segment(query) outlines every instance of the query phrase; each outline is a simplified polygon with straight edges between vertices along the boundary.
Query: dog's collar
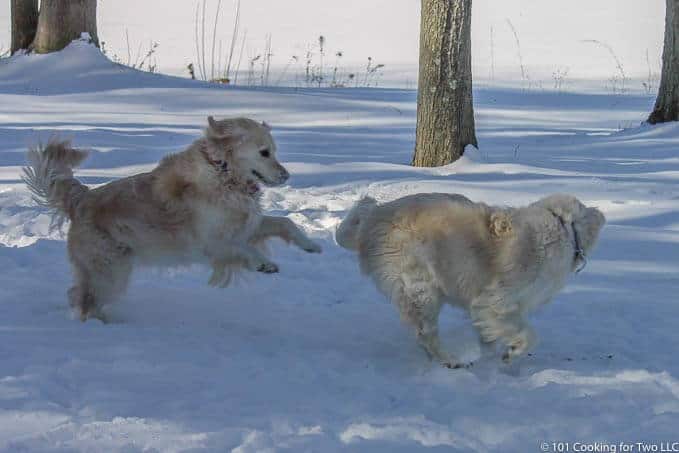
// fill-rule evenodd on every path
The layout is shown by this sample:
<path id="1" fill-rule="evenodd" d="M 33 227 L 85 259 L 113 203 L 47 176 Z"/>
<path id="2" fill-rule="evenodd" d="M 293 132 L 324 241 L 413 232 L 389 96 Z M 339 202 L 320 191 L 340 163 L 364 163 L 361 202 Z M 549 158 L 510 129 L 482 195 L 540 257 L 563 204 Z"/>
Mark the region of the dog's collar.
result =
<path id="1" fill-rule="evenodd" d="M 257 196 L 261 191 L 259 184 L 252 180 L 248 180 L 244 182 L 238 181 L 237 178 L 227 177 L 224 185 L 235 188 L 251 196 Z M 211 158 L 205 148 L 201 146 L 200 151 L 202 155 L 209 164 L 214 167 L 217 172 L 224 176 L 229 176 L 229 166 L 227 161 L 223 160 L 215 160 Z"/>
<path id="2" fill-rule="evenodd" d="M 228 173 L 228 162 L 224 160 L 216 160 L 212 159 L 204 148 L 201 148 L 201 153 L 208 163 L 214 167 L 218 172 Z"/>
<path id="3" fill-rule="evenodd" d="M 576 228 L 574 222 L 570 222 L 570 229 L 572 229 L 573 233 L 574 261 L 573 259 L 574 264 L 575 272 L 579 273 L 586 267 L 587 263 L 587 259 L 586 254 L 583 248 L 582 248 L 578 233 Z M 561 225 L 569 235 L 568 228 L 569 225 L 566 223 L 562 217 L 553 212 L 552 213 L 559 221 Z"/>

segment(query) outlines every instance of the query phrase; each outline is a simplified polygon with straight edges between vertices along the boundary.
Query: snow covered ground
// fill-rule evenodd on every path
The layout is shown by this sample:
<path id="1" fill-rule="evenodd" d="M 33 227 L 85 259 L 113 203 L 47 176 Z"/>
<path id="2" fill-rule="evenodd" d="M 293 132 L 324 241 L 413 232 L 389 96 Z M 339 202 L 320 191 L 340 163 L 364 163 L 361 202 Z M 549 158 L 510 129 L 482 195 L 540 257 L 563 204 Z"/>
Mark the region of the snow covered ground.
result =
<path id="1" fill-rule="evenodd" d="M 414 143 L 415 91 L 382 89 L 318 90 L 224 88 L 135 72 L 113 65 L 82 43 L 57 54 L 0 60 L 0 356 L 0 451 L 295 451 L 482 451 L 539 452 L 541 442 L 642 442 L 679 441 L 679 328 L 679 125 L 639 126 L 653 104 L 649 96 L 557 93 L 483 87 L 474 92 L 480 148 L 451 166 L 419 170 L 408 166 Z M 282 159 L 293 175 L 289 186 L 267 190 L 262 201 L 267 212 L 292 218 L 325 247 L 322 255 L 306 255 L 281 243 L 273 243 L 273 256 L 282 268 L 279 275 L 250 275 L 226 291 L 207 287 L 208 270 L 200 267 L 138 270 L 126 298 L 112 309 L 115 324 L 71 320 L 65 294 L 70 278 L 63 238 L 49 233 L 46 213 L 33 205 L 19 179 L 25 148 L 56 133 L 94 151 L 78 176 L 93 185 L 151 168 L 163 155 L 180 149 L 197 137 L 208 113 L 218 116 L 246 115 L 272 123 Z M 541 341 L 534 354 L 509 367 L 483 362 L 470 369 L 453 371 L 430 364 L 392 308 L 359 273 L 354 256 L 333 244 L 333 230 L 353 201 L 366 192 L 383 201 L 423 191 L 456 192 L 487 203 L 520 205 L 552 192 L 569 192 L 604 211 L 609 221 L 586 270 L 574 278 L 558 298 L 532 318 Z M 479 355 L 474 334 L 462 313 L 447 308 L 442 317 L 444 345 L 471 360 Z"/>

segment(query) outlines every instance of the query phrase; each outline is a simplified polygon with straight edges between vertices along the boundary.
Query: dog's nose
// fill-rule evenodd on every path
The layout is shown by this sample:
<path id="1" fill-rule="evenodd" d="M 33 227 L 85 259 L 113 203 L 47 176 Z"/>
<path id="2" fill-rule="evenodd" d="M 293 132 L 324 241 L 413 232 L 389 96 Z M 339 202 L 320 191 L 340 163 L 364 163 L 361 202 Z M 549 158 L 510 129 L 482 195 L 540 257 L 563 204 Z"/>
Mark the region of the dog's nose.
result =
<path id="1" fill-rule="evenodd" d="M 288 171 L 284 169 L 282 169 L 280 175 L 280 182 L 283 183 L 287 181 L 289 179 L 290 175 Z"/>

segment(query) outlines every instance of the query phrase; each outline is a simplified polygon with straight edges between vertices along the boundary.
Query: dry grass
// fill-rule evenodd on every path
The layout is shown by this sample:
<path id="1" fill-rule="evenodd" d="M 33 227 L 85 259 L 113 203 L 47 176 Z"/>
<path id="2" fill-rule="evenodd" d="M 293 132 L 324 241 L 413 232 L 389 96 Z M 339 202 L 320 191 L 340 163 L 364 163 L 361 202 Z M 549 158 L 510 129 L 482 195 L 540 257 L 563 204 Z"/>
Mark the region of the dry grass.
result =
<path id="1" fill-rule="evenodd" d="M 148 47 L 144 48 L 142 41 L 136 46 L 137 50 L 133 53 L 128 29 L 125 29 L 126 56 L 125 60 L 117 54 L 109 51 L 106 46 L 107 42 L 101 41 L 100 46 L 102 53 L 115 62 L 135 69 L 147 71 L 153 73 L 157 72 L 157 63 L 155 55 L 159 46 L 159 42 L 151 41 L 148 43 Z"/>
<path id="2" fill-rule="evenodd" d="M 517 52 L 517 56 L 521 73 L 521 78 L 524 88 L 531 88 L 531 80 L 523 59 L 521 44 L 518 33 L 511 20 L 510 19 L 506 19 L 508 25 L 512 33 L 515 40 Z"/>
<path id="3" fill-rule="evenodd" d="M 222 0 L 217 0 L 212 21 L 212 30 L 211 37 L 207 38 L 208 0 L 199 0 L 196 5 L 196 11 L 194 21 L 195 65 L 194 63 L 192 77 L 206 81 L 213 81 L 221 83 L 231 83 L 235 51 L 240 34 L 241 1 L 236 0 L 234 8 L 234 21 L 229 43 L 227 47 L 227 53 L 223 52 L 224 39 L 218 37 L 219 24 L 222 12 Z M 245 35 L 242 39 L 242 47 L 245 43 Z M 208 46 L 210 51 L 208 55 Z"/>
<path id="4" fill-rule="evenodd" d="M 611 89 L 614 94 L 623 94 L 627 92 L 627 88 L 626 86 L 628 79 L 622 62 L 612 47 L 608 43 L 598 40 L 584 40 L 581 42 L 593 44 L 607 51 L 615 63 L 617 74 L 615 74 L 608 80 L 611 84 Z"/>

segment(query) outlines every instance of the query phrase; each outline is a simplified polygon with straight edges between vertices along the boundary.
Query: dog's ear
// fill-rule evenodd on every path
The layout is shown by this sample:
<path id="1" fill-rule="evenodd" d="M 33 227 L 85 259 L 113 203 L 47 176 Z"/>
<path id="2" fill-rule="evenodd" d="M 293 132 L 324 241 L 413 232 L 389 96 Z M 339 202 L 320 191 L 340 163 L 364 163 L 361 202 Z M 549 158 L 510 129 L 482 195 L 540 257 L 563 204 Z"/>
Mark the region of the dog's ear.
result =
<path id="1" fill-rule="evenodd" d="M 562 194 L 556 194 L 544 198 L 533 204 L 539 206 L 548 210 L 558 217 L 566 224 L 572 224 L 577 233 L 579 242 L 585 253 L 588 253 L 594 246 L 598 238 L 599 233 L 606 221 L 604 216 L 597 208 L 588 208 L 576 198 L 570 195 Z"/>
<path id="2" fill-rule="evenodd" d="M 580 245 L 584 250 L 585 253 L 589 253 L 596 243 L 601 229 L 606 221 L 605 217 L 602 212 L 595 208 L 586 208 L 580 211 L 580 214 L 573 219 L 573 226 L 577 233 Z"/>
<path id="3" fill-rule="evenodd" d="M 214 131 L 218 130 L 218 125 L 213 116 L 208 116 L 208 124 L 210 128 Z"/>
<path id="4" fill-rule="evenodd" d="M 570 195 L 564 194 L 553 194 L 535 202 L 530 206 L 538 206 L 546 209 L 558 217 L 562 219 L 565 223 L 569 223 L 573 222 L 575 218 L 579 216 L 581 211 L 585 210 L 585 206 L 576 198 Z"/>
<path id="5" fill-rule="evenodd" d="M 245 129 L 239 125 L 237 119 L 228 119 L 220 121 L 216 121 L 213 116 L 208 116 L 208 126 L 206 133 L 207 138 L 214 141 L 229 141 L 235 144 L 243 140 L 247 133 Z"/>
<path id="6" fill-rule="evenodd" d="M 267 122 L 263 121 L 262 120 L 261 126 L 263 126 L 267 131 L 271 131 L 272 129 L 272 128 Z"/>

